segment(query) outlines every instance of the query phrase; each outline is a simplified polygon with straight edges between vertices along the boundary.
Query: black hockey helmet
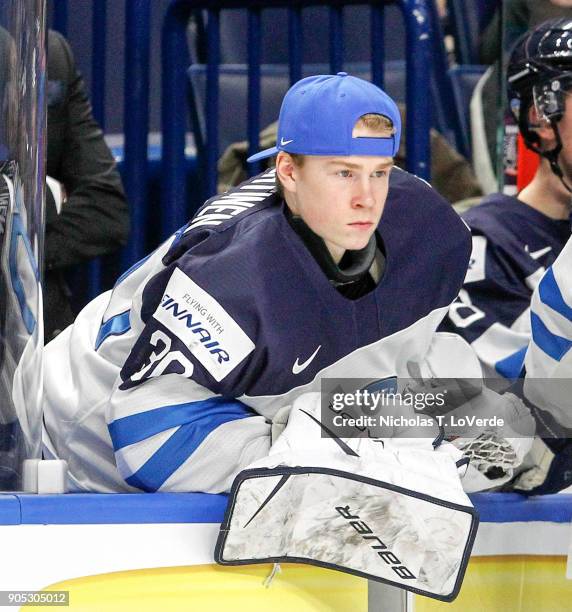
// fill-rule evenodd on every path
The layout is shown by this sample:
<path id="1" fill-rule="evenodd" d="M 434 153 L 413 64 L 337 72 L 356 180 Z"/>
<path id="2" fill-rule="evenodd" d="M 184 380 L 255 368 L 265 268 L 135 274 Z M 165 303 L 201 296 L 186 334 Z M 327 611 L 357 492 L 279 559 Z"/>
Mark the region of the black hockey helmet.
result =
<path id="1" fill-rule="evenodd" d="M 561 18 L 547 21 L 526 33 L 517 41 L 511 52 L 507 68 L 507 90 L 510 109 L 517 122 L 526 144 L 531 149 L 548 159 L 554 172 L 562 179 L 562 174 L 557 159 L 562 147 L 560 136 L 557 125 L 564 112 L 566 92 L 572 88 L 572 18 Z M 552 151 L 543 151 L 539 149 L 540 141 L 538 135 L 529 121 L 529 109 L 534 104 L 540 118 L 549 122 L 556 133 L 557 145 Z"/>

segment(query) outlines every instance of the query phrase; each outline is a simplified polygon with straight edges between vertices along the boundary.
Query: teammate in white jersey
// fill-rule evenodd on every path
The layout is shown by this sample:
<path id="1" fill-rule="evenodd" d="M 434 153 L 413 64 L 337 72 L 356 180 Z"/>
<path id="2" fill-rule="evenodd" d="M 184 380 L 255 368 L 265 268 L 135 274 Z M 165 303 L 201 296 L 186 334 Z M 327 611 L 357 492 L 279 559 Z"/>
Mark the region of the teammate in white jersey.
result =
<path id="1" fill-rule="evenodd" d="M 431 347 L 436 329 L 462 285 L 470 252 L 470 233 L 449 205 L 427 183 L 391 166 L 399 145 L 401 122 L 396 104 L 373 84 L 343 73 L 305 78 L 287 92 L 280 114 L 277 147 L 254 158 L 277 154 L 276 167 L 205 203 L 192 220 L 149 256 L 124 274 L 113 289 L 90 302 L 70 327 L 45 348 L 45 455 L 67 460 L 71 489 L 89 491 L 228 491 L 235 475 L 249 464 L 268 455 L 275 416 L 304 394 L 319 390 L 323 378 L 365 378 L 372 382 L 411 375 L 411 364 L 421 363 Z"/>
<path id="2" fill-rule="evenodd" d="M 526 377 L 524 383 L 524 395 L 531 402 L 538 425 L 538 438 L 531 453 L 535 464 L 531 469 L 518 478 L 515 489 L 534 494 L 557 492 L 572 485 L 572 412 L 570 401 L 572 390 L 572 240 L 570 239 L 552 266 L 547 270 L 534 293 L 531 305 L 531 323 L 532 335 L 525 361 Z"/>

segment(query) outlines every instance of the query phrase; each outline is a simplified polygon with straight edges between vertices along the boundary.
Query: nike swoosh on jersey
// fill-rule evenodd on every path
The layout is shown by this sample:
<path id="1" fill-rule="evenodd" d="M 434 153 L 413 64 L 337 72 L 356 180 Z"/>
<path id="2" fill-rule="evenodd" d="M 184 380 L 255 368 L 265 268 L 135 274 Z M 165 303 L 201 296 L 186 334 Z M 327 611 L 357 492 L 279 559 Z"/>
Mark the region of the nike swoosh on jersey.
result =
<path id="1" fill-rule="evenodd" d="M 540 249 L 536 251 L 530 252 L 529 249 L 528 245 L 525 245 L 525 250 L 534 260 L 538 259 L 545 254 L 552 250 L 552 247 L 550 246 Z"/>
<path id="2" fill-rule="evenodd" d="M 306 361 L 301 364 L 299 362 L 299 358 L 297 358 L 292 368 L 292 372 L 295 374 L 298 374 L 308 367 L 315 357 L 321 348 L 320 344 L 314 352 Z"/>

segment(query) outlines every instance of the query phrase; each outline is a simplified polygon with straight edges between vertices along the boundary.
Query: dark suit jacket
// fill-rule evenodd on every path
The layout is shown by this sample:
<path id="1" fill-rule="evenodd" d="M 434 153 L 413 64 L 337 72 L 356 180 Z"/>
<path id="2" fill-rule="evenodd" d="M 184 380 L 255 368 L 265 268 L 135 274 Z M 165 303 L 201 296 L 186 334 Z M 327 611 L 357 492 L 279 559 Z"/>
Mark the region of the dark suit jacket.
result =
<path id="1" fill-rule="evenodd" d="M 49 341 L 55 333 L 70 324 L 74 317 L 69 302 L 69 293 L 63 277 L 63 271 L 78 263 L 115 251 L 126 243 L 129 229 L 129 215 L 120 177 L 101 130 L 93 118 L 83 79 L 77 70 L 71 50 L 65 39 L 56 31 L 48 31 L 47 94 L 48 103 L 47 132 L 47 174 L 64 184 L 69 199 L 58 216 L 51 192 L 47 190 L 46 215 L 44 298 L 45 342 Z"/>

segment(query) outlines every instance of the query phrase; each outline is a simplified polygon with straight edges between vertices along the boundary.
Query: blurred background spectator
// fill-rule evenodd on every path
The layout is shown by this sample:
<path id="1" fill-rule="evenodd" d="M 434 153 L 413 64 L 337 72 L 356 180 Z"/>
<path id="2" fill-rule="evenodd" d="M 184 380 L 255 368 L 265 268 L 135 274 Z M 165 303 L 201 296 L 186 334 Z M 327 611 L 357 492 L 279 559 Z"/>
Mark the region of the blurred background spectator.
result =
<path id="1" fill-rule="evenodd" d="M 73 321 L 74 315 L 70 302 L 71 293 L 64 275 L 77 264 L 116 251 L 127 242 L 129 227 L 129 213 L 121 181 L 114 159 L 104 140 L 103 133 L 94 119 L 82 77 L 76 68 L 71 48 L 62 35 L 54 31 L 48 31 L 47 96 L 48 107 L 47 130 L 47 168 L 45 256 L 44 295 L 45 343 Z"/>

